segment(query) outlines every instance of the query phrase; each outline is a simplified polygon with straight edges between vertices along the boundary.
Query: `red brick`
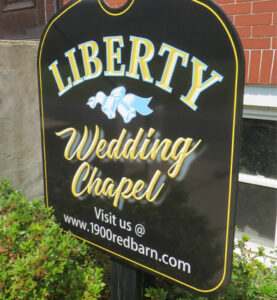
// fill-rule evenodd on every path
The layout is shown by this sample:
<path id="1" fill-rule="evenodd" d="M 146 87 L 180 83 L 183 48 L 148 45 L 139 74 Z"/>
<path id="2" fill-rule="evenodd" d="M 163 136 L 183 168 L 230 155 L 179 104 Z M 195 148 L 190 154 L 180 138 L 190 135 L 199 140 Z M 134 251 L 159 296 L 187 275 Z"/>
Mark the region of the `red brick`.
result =
<path id="1" fill-rule="evenodd" d="M 231 15 L 231 17 L 230 15 L 228 16 L 230 20 L 234 25 L 235 23 L 235 16 Z"/>
<path id="2" fill-rule="evenodd" d="M 247 26 L 243 27 L 236 27 L 238 33 L 240 37 L 240 38 L 244 38 L 252 36 L 251 35 L 251 28 L 250 26 Z"/>
<path id="3" fill-rule="evenodd" d="M 272 37 L 277 36 L 277 25 L 260 25 L 262 26 L 257 26 L 253 27 L 252 36 L 255 37 Z"/>
<path id="4" fill-rule="evenodd" d="M 253 2 L 253 0 L 236 0 L 237 3 L 246 2 Z"/>
<path id="5" fill-rule="evenodd" d="M 129 0 L 105 0 L 106 3 L 110 5 L 119 5 L 123 3 L 124 4 Z"/>
<path id="6" fill-rule="evenodd" d="M 265 13 L 263 14 L 242 15 L 239 15 L 235 17 L 235 22 L 236 26 L 258 25 L 270 25 L 272 21 L 272 14 L 268 13 Z"/>
<path id="7" fill-rule="evenodd" d="M 243 3 L 233 4 L 223 5 L 221 6 L 224 11 L 228 14 L 231 15 L 235 15 L 246 14 L 251 13 L 251 3 L 249 2 L 247 3 Z"/>
<path id="8" fill-rule="evenodd" d="M 276 38 L 272 38 L 272 47 L 270 48 L 274 49 L 277 49 L 277 38 L 275 37 Z"/>
<path id="9" fill-rule="evenodd" d="M 55 10 L 54 4 L 53 0 L 49 1 L 47 1 L 46 4 L 46 17 L 48 21 L 53 14 L 54 14 Z"/>
<path id="10" fill-rule="evenodd" d="M 273 85 L 277 85 L 277 51 L 275 50 L 273 66 L 272 74 L 271 83 Z"/>
<path id="11" fill-rule="evenodd" d="M 218 4 L 220 4 L 235 3 L 235 0 L 216 0 L 214 1 Z"/>
<path id="12" fill-rule="evenodd" d="M 105 1 L 110 7 L 114 8 L 118 8 L 123 6 L 128 0 L 105 0 Z"/>
<path id="13" fill-rule="evenodd" d="M 277 10 L 277 0 L 272 0 L 268 1 L 262 1 L 256 2 L 258 1 L 253 2 L 253 13 L 268 12 L 276 12 Z"/>
<path id="14" fill-rule="evenodd" d="M 250 51 L 246 50 L 245 52 L 244 50 L 245 62 L 245 83 L 247 83 L 248 82 L 249 64 Z"/>
<path id="15" fill-rule="evenodd" d="M 261 51 L 257 50 L 253 51 L 251 51 L 249 69 L 249 74 L 248 83 L 251 84 L 258 84 L 259 82 L 260 64 L 261 55 Z"/>
<path id="16" fill-rule="evenodd" d="M 271 45 L 271 41 L 270 38 L 244 38 L 240 41 L 242 41 L 243 47 L 245 49 L 269 49 Z"/>
<path id="17" fill-rule="evenodd" d="M 277 14 L 276 12 L 273 16 L 273 24 L 277 24 Z"/>
<path id="18" fill-rule="evenodd" d="M 270 84 L 271 80 L 271 75 L 273 59 L 273 50 L 264 50 L 262 54 L 262 58 L 260 74 L 260 79 L 259 83 L 262 84 Z"/>

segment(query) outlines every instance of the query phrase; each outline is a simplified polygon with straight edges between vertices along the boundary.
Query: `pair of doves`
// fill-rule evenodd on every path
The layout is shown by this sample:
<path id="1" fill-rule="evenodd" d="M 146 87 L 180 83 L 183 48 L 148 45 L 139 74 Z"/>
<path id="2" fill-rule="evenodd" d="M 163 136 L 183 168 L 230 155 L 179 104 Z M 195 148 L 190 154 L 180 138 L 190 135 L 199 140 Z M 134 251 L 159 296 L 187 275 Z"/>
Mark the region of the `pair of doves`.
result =
<path id="1" fill-rule="evenodd" d="M 126 90 L 123 86 L 113 89 L 108 97 L 104 92 L 100 91 L 97 93 L 95 97 L 89 97 L 87 104 L 93 110 L 99 102 L 102 110 L 110 120 L 116 117 L 116 111 L 121 115 L 125 123 L 129 123 L 135 116 L 136 118 L 136 113 L 138 113 L 145 116 L 150 114 L 154 111 L 148 107 L 148 106 L 152 98 L 153 97 L 147 98 L 140 97 L 133 94 L 126 94 Z"/>

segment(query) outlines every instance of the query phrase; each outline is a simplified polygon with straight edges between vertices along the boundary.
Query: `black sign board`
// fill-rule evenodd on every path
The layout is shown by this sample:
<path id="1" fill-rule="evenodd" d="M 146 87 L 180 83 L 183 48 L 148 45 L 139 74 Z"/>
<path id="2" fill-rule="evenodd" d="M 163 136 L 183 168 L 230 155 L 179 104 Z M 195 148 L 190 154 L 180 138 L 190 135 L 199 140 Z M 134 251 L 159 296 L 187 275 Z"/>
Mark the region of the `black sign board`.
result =
<path id="1" fill-rule="evenodd" d="M 65 230 L 70 230 L 78 238 L 138 267 L 200 292 L 211 292 L 226 284 L 230 276 L 233 240 L 235 189 L 237 180 L 238 152 L 238 141 L 243 89 L 243 55 L 238 38 L 231 23 L 221 10 L 212 1 L 188 0 L 132 0 L 119 9 L 113 10 L 101 0 L 79 0 L 71 2 L 50 21 L 41 40 L 38 58 L 46 205 L 53 207 L 57 219 Z"/>

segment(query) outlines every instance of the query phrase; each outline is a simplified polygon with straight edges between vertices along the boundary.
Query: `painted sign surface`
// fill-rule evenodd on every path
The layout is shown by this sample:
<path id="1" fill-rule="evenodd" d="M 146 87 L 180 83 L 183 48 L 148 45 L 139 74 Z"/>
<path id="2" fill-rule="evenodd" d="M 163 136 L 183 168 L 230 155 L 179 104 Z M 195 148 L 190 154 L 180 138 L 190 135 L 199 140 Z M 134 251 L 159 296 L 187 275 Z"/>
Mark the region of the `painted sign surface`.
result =
<path id="1" fill-rule="evenodd" d="M 226 284 L 229 278 L 232 253 L 235 190 L 237 177 L 238 139 L 242 97 L 243 75 L 243 56 L 238 39 L 230 23 L 219 8 L 209 1 L 187 0 L 143 0 L 129 1 L 124 7 L 112 11 L 103 1 L 79 0 L 70 3 L 50 21 L 41 40 L 38 62 L 44 165 L 46 205 L 53 207 L 58 221 L 65 230 L 70 230 L 77 237 L 141 268 L 201 292 L 211 292 Z"/>

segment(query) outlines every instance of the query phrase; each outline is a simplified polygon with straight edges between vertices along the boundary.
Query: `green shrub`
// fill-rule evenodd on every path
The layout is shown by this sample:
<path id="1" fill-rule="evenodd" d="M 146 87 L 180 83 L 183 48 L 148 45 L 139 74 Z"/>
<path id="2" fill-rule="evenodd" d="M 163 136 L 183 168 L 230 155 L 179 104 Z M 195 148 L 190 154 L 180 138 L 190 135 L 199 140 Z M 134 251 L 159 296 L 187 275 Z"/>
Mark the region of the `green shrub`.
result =
<path id="1" fill-rule="evenodd" d="M 275 261 L 271 261 L 271 267 L 266 267 L 262 261 L 265 258 L 264 247 L 259 247 L 257 254 L 246 248 L 246 244 L 249 240 L 249 236 L 243 236 L 236 246 L 239 251 L 234 253 L 233 264 L 233 270 L 231 279 L 231 283 L 225 291 L 226 299 L 249 299 L 253 300 L 260 299 L 276 299 L 277 291 L 277 268 L 275 265 Z"/>
<path id="2" fill-rule="evenodd" d="M 257 300 L 259 299 L 264 300 L 277 299 L 277 268 L 275 265 L 275 261 L 271 261 L 271 266 L 267 267 L 261 262 L 265 257 L 263 246 L 258 249 L 258 253 L 254 253 L 246 248 L 246 242 L 249 241 L 249 237 L 243 236 L 242 240 L 240 240 L 236 246 L 238 251 L 234 252 L 233 263 L 233 270 L 230 283 L 224 292 L 218 293 L 208 298 L 214 300 Z M 166 282 L 163 280 L 159 280 L 156 288 L 150 288 L 146 289 L 146 298 L 150 298 L 152 300 L 206 300 L 209 299 L 205 297 L 195 296 L 186 290 Z"/>
<path id="3" fill-rule="evenodd" d="M 70 233 L 64 233 L 55 222 L 50 209 L 46 209 L 41 201 L 26 201 L 19 191 L 13 191 L 8 183 L 5 179 L 0 186 L 0 295 L 0 299 L 99 299 L 102 291 L 105 285 L 102 281 L 103 270 L 98 267 L 94 252 L 90 247 L 72 237 Z"/>

